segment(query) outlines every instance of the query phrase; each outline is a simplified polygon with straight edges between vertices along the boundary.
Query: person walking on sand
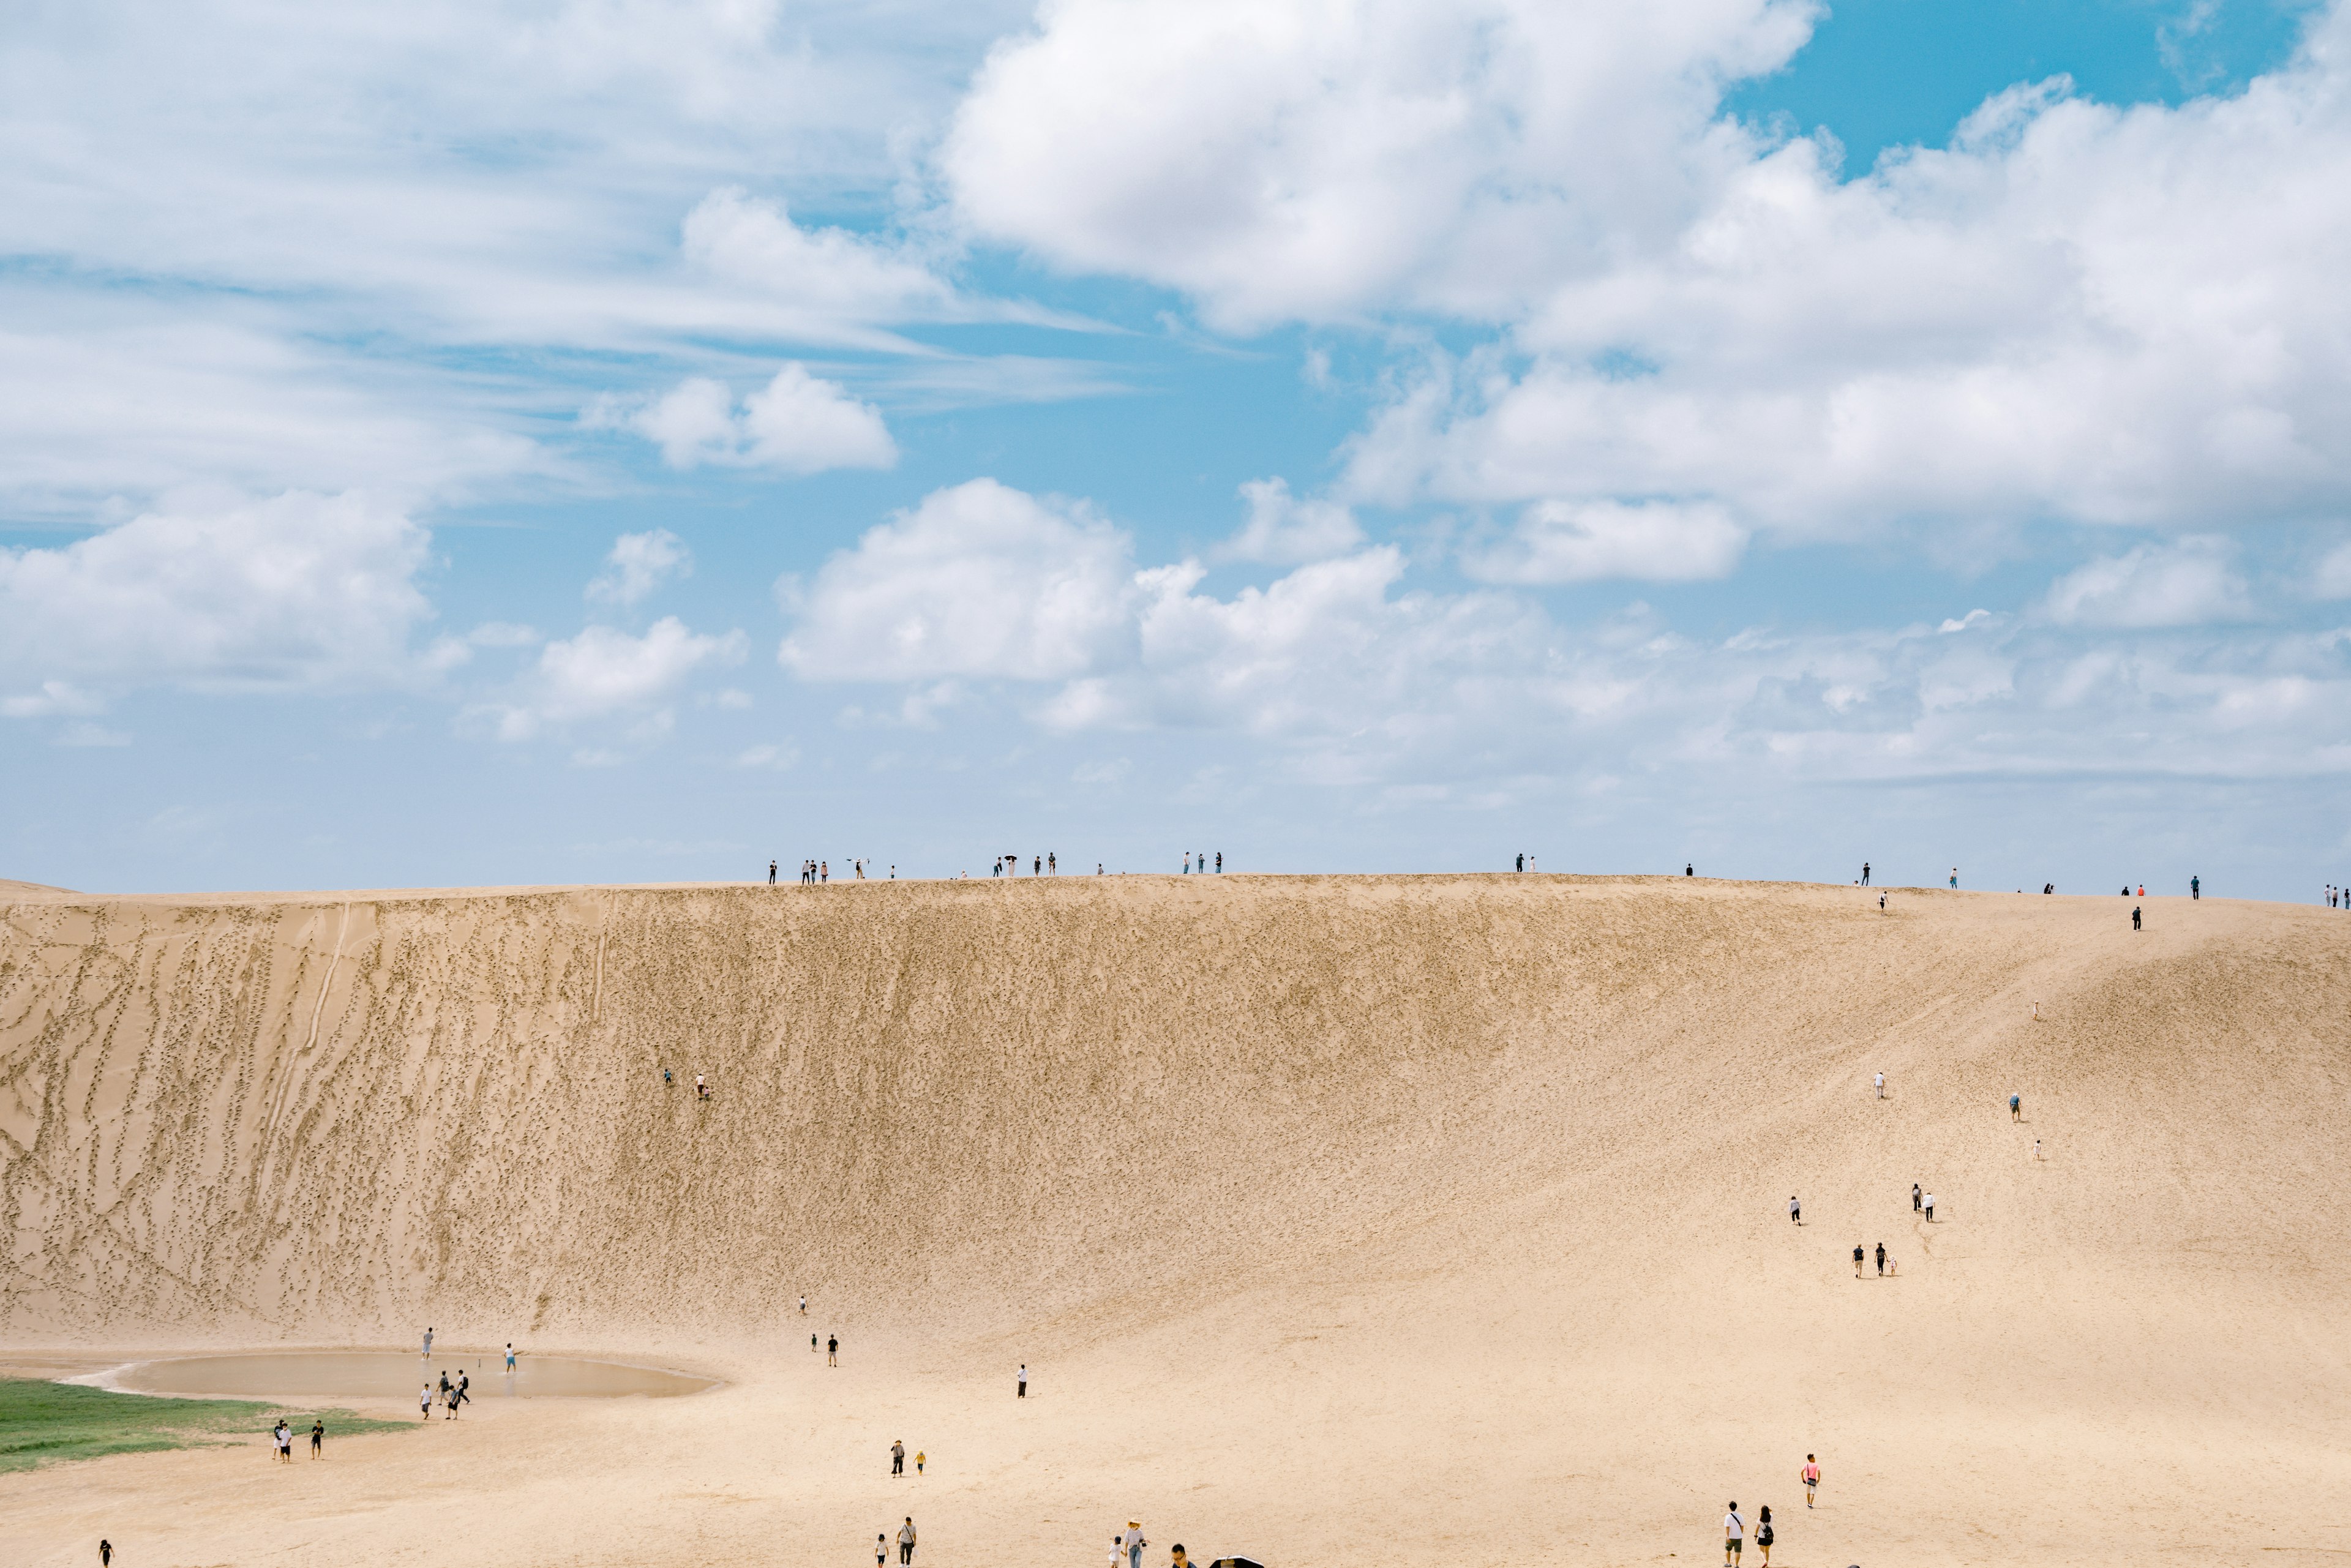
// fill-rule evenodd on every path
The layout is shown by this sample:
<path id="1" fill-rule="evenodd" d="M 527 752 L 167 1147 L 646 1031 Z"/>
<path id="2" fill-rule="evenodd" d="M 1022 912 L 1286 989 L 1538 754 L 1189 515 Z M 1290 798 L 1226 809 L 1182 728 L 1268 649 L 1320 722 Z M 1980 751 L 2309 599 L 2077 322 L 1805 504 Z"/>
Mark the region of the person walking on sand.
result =
<path id="1" fill-rule="evenodd" d="M 901 1440 L 893 1439 L 890 1451 L 892 1458 L 891 1472 L 893 1478 L 903 1475 L 904 1466 L 905 1451 Z"/>
<path id="2" fill-rule="evenodd" d="M 914 1457 L 915 1468 L 919 1479 L 925 1471 L 926 1458 L 925 1452 L 918 1450 Z"/>
<path id="3" fill-rule="evenodd" d="M 1933 1223 L 1935 1217 L 1935 1197 L 1929 1192 L 1924 1195 L 1924 1210 L 1925 1218 L 1928 1223 Z"/>
<path id="4" fill-rule="evenodd" d="M 1737 1503 L 1734 1499 L 1729 1503 L 1723 1524 L 1725 1534 L 1724 1549 L 1726 1568 L 1730 1568 L 1739 1562 L 1744 1541 L 1745 1522 L 1739 1511 Z"/>
<path id="5" fill-rule="evenodd" d="M 1865 887 L 1870 885 L 1872 873 L 1870 863 L 1865 861 L 1862 870 L 1862 885 Z"/>
<path id="6" fill-rule="evenodd" d="M 434 1399 L 434 1391 L 431 1382 L 427 1381 L 421 1389 L 420 1399 L 421 1419 L 429 1421 Z"/>
<path id="7" fill-rule="evenodd" d="M 708 1097 L 706 1082 L 704 1074 L 698 1072 L 695 1076 L 695 1092 L 697 1100 L 705 1100 Z"/>
<path id="8" fill-rule="evenodd" d="M 271 1433 L 278 1462 L 291 1464 L 292 1432 L 287 1423 L 282 1416 Z"/>
<path id="9" fill-rule="evenodd" d="M 801 1293 L 799 1297 L 798 1301 L 799 1314 L 805 1318 L 807 1312 L 807 1299 L 805 1293 Z"/>
<path id="10" fill-rule="evenodd" d="M 1919 1185 L 1914 1182 L 1912 1193 L 1914 1214 L 1920 1211 L 1922 1205 L 1921 1190 Z"/>
<path id="11" fill-rule="evenodd" d="M 2009 1100 L 2009 1107 L 2011 1112 L 2011 1123 L 2021 1123 L 2021 1097 L 2018 1093 L 2012 1092 Z"/>
<path id="12" fill-rule="evenodd" d="M 429 1360 L 434 1338 L 434 1329 L 429 1325 L 424 1332 L 423 1344 L 423 1355 Z"/>
<path id="13" fill-rule="evenodd" d="M 470 1375 L 461 1368 L 457 1382 L 457 1396 L 460 1404 L 470 1401 Z"/>
<path id="14" fill-rule="evenodd" d="M 887 1560 L 887 1535 L 877 1531 L 874 1561 L 877 1568 L 883 1568 Z"/>
<path id="15" fill-rule="evenodd" d="M 837 1366 L 838 1335 L 829 1335 L 827 1339 L 827 1351 L 828 1365 Z"/>
<path id="16" fill-rule="evenodd" d="M 510 1341 L 506 1344 L 504 1360 L 506 1375 L 512 1376 L 516 1370 L 517 1354 Z"/>
<path id="17" fill-rule="evenodd" d="M 906 1516 L 897 1537 L 900 1555 L 899 1560 L 901 1564 L 910 1564 L 913 1561 L 916 1542 L 916 1533 L 910 1516 Z"/>
<path id="18" fill-rule="evenodd" d="M 322 1418 L 316 1418 L 309 1435 L 311 1451 L 314 1461 L 322 1458 L 324 1429 Z"/>
<path id="19" fill-rule="evenodd" d="M 113 1550 L 110 1540 L 102 1539 L 99 1545 L 102 1568 L 110 1568 Z"/>
<path id="20" fill-rule="evenodd" d="M 2142 912 L 2139 906 L 2135 905 L 2131 916 L 2134 932 L 2142 929 Z"/>
<path id="21" fill-rule="evenodd" d="M 1857 1242 L 1853 1250 L 1853 1260 L 1856 1279 L 1862 1278 L 1862 1272 L 1865 1256 L 1864 1245 Z"/>
<path id="22" fill-rule="evenodd" d="M 1128 1559 L 1128 1568 L 1141 1568 L 1142 1551 L 1148 1542 L 1144 1536 L 1139 1521 L 1130 1521 L 1123 1541 Z"/>
<path id="23" fill-rule="evenodd" d="M 1801 1206 L 1796 1197 L 1792 1195 L 1787 1207 L 1792 1222 L 1801 1225 Z"/>
<path id="24" fill-rule="evenodd" d="M 812 1333 L 810 1338 L 810 1345 L 811 1354 L 815 1354 L 819 1347 L 819 1339 L 817 1334 Z"/>
<path id="25" fill-rule="evenodd" d="M 1875 1076 L 1875 1081 L 1876 1098 L 1882 1101 L 1885 1097 L 1885 1075 L 1881 1070 Z"/>
<path id="26" fill-rule="evenodd" d="M 2036 1137 L 2033 1146 L 2033 1157 L 2037 1160 L 2042 1159 L 2042 1140 Z"/>
<path id="27" fill-rule="evenodd" d="M 1805 1490 L 1807 1509 L 1813 1507 L 1815 1493 L 1820 1482 L 1821 1470 L 1814 1455 L 1808 1453 L 1806 1461 L 1800 1470 L 1800 1476 Z"/>
<path id="28" fill-rule="evenodd" d="M 1763 1505 L 1760 1508 L 1756 1531 L 1756 1540 L 1764 1567 L 1768 1568 L 1771 1550 L 1774 1540 L 1774 1531 L 1770 1506 Z"/>
<path id="29" fill-rule="evenodd" d="M 1886 1274 L 1886 1253 L 1882 1240 L 1876 1246 L 1875 1254 L 1877 1276 L 1882 1277 Z"/>
<path id="30" fill-rule="evenodd" d="M 1016 1398 L 1025 1399 L 1029 1377 L 1025 1363 L 1019 1365 L 1017 1375 L 1016 1389 Z"/>

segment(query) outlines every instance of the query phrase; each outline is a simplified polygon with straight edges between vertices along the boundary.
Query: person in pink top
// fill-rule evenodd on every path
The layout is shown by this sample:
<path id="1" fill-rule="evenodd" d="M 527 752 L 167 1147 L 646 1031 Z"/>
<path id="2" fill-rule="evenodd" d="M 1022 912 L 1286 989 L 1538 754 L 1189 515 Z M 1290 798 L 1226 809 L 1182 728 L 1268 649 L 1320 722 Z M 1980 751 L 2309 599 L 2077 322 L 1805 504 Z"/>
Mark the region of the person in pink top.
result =
<path id="1" fill-rule="evenodd" d="M 1813 1506 L 1814 1494 L 1820 1480 L 1820 1470 L 1815 1456 L 1808 1453 L 1806 1462 L 1799 1473 L 1805 1489 L 1806 1500 L 1808 1509 Z"/>

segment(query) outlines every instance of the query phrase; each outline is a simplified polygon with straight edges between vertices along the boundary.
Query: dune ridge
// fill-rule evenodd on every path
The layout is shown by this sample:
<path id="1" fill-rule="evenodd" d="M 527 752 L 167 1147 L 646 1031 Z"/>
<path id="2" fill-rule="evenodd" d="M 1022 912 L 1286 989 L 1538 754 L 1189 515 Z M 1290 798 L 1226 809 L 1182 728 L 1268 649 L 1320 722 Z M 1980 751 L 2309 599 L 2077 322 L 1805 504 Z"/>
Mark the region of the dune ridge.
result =
<path id="1" fill-rule="evenodd" d="M 1904 1501 L 1897 1543 L 1935 1555 L 1961 1529 L 2054 1562 L 2127 1529 L 2351 1545 L 2318 1500 L 2345 1478 L 2346 1290 L 2328 1190 L 2351 1151 L 2351 916 L 2285 906 L 2154 899 L 2140 934 L 2116 900 L 1876 890 L 1659 878 L 1228 876 L 314 895 L 0 900 L 0 1204 L 13 1243 L 0 1283 L 0 1339 L 20 1345 L 403 1343 L 426 1320 L 453 1339 L 671 1346 L 756 1370 L 802 1330 L 793 1297 L 962 1401 L 1018 1358 L 1136 1412 L 1219 1412 L 1214 1444 L 1119 1456 L 1123 1437 L 1085 1439 L 1145 1495 L 1176 1471 L 1294 1561 L 1364 1547 L 1420 1563 L 1502 1548 L 1529 1498 L 1588 1516 L 1580 1549 L 1632 1561 L 1690 1511 L 1719 1510 L 1724 1455 L 1817 1443 Z M 1038 1496 L 1007 1479 L 974 1507 L 972 1561 L 1030 1562 Z M 1886 1241 L 1897 1276 L 1854 1281 L 1850 1247 Z M 1938 1192 L 1937 1225 L 1908 1214 L 1911 1179 Z"/>

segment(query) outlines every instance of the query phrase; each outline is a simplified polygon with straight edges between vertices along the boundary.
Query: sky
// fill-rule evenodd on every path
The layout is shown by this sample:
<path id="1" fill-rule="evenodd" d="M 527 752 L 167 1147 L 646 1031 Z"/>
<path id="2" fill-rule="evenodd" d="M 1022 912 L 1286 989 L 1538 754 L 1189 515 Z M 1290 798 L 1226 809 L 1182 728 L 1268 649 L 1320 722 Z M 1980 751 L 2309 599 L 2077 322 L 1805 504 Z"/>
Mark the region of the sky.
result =
<path id="1" fill-rule="evenodd" d="M 1188 851 L 1269 873 L 1541 870 L 1923 883 L 2311 899 L 2351 868 L 2351 0 L 1655 0 L 1637 7 L 1541 0 L 412 0 L 401 5 L 27 1 L 0 42 L 0 874 L 102 892 L 746 879 L 810 858 L 904 876 L 988 875 L 999 856 L 1055 853 L 1063 871 L 1176 872 Z"/>

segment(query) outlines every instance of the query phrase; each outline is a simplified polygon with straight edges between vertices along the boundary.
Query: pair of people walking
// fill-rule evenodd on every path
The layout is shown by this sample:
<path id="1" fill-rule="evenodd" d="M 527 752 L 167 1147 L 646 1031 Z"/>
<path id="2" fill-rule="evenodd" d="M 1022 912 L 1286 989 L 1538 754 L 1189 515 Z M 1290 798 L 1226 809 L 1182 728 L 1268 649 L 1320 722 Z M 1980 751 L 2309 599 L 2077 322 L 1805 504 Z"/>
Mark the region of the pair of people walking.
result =
<path id="1" fill-rule="evenodd" d="M 1856 1243 L 1852 1255 L 1856 1279 L 1863 1277 L 1863 1270 L 1867 1256 L 1862 1244 Z M 1876 1246 L 1876 1260 L 1877 1276 L 1882 1277 L 1886 1273 L 1887 1253 L 1882 1241 Z"/>

